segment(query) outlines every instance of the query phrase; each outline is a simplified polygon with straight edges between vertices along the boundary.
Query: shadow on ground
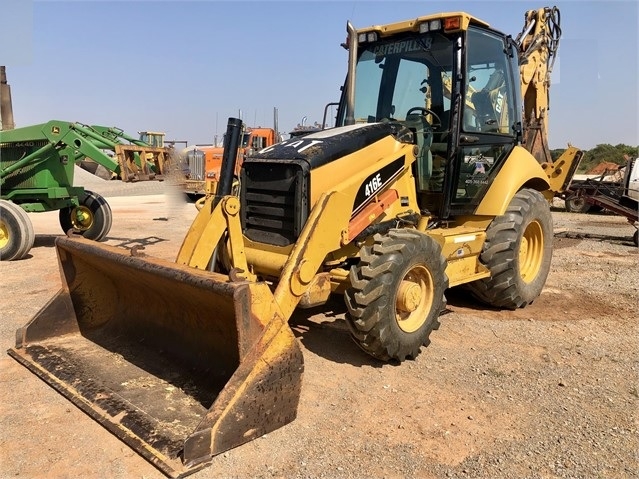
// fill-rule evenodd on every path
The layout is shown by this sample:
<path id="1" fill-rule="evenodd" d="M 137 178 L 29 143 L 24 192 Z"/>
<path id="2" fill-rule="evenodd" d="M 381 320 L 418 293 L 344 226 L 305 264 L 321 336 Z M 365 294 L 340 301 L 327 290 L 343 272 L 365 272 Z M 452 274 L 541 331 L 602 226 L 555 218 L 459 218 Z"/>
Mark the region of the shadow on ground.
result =
<path id="1" fill-rule="evenodd" d="M 357 367 L 365 366 L 381 367 L 388 363 L 377 360 L 361 350 L 351 337 L 345 318 L 346 308 L 342 296 L 332 295 L 327 304 L 313 308 L 296 310 L 289 322 L 295 336 L 299 339 L 306 349 L 332 362 L 350 364 Z"/>

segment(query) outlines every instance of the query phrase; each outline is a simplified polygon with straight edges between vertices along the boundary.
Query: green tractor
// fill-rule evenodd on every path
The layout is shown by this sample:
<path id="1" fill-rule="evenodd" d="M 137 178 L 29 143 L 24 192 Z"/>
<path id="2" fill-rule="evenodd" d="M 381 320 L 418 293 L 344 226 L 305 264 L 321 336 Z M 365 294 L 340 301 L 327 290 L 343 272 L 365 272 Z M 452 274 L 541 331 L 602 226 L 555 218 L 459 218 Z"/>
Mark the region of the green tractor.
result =
<path id="1" fill-rule="evenodd" d="M 99 241 L 108 234 L 112 221 L 111 209 L 103 197 L 80 186 L 74 186 L 74 173 L 76 164 L 83 162 L 92 162 L 109 170 L 114 177 L 126 182 L 153 180 L 163 180 L 169 161 L 169 148 L 157 147 L 128 135 L 118 128 L 53 120 L 46 123 L 20 128 L 0 131 L 0 261 L 23 259 L 33 245 L 35 236 L 32 223 L 26 213 L 51 211 L 58 210 L 60 225 L 64 232 L 80 234 L 86 238 Z"/>

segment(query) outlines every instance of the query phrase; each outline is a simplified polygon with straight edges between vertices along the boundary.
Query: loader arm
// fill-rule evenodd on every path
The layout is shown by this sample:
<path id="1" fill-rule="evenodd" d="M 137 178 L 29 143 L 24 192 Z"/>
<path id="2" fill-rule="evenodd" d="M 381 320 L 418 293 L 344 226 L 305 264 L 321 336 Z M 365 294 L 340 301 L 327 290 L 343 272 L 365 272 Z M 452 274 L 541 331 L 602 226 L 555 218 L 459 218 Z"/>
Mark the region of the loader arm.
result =
<path id="1" fill-rule="evenodd" d="M 89 158 L 110 171 L 114 172 L 124 181 L 161 180 L 166 170 L 165 164 L 169 161 L 168 149 L 162 148 L 155 148 L 139 142 L 128 144 L 123 141 L 128 138 L 125 134 L 115 135 L 115 131 L 107 135 L 112 129 L 97 130 L 93 127 L 74 122 L 53 120 L 46 123 L 0 132 L 0 142 L 6 150 L 15 149 L 14 154 L 21 157 L 15 162 L 7 161 L 5 166 L 0 172 L 0 177 L 4 179 L 22 168 L 45 163 L 52 160 L 62 164 L 75 163 L 85 158 Z M 30 144 L 43 145 L 31 151 L 24 146 Z M 104 150 L 109 150 L 114 153 L 114 157 L 109 156 Z"/>
<path id="2" fill-rule="evenodd" d="M 239 202 L 236 196 L 226 196 L 218 203 L 217 207 L 212 208 L 214 198 L 210 197 L 200 210 L 189 231 L 185 238 L 176 260 L 177 263 L 203 270 L 209 269 L 211 264 L 215 264 L 215 254 L 223 238 L 228 232 L 228 240 L 229 254 L 234 277 L 252 281 L 257 279 L 249 270 L 244 250 L 240 223 L 238 214 L 239 210 Z"/>
<path id="3" fill-rule="evenodd" d="M 59 151 L 63 162 L 74 162 L 85 156 L 90 156 L 97 162 L 111 171 L 115 171 L 118 167 L 117 162 L 107 156 L 101 149 L 113 149 L 115 143 L 88 130 L 79 125 L 66 122 L 54 120 L 44 124 L 30 126 L 3 132 L 0 136 L 0 142 L 7 147 L 17 144 L 21 146 L 26 143 L 42 142 L 43 146 L 25 155 L 17 161 L 10 164 L 0 172 L 0 176 L 4 177 L 26 166 L 48 160 L 48 154 L 53 150 Z"/>
<path id="4" fill-rule="evenodd" d="M 273 299 L 278 306 L 285 320 L 289 319 L 317 273 L 326 256 L 340 247 L 340 240 L 348 229 L 348 224 L 343 224 L 327 212 L 338 211 L 340 202 L 344 201 L 344 195 L 333 191 L 321 196 L 313 208 L 298 239 L 288 257 L 273 295 Z M 245 253 L 239 213 L 239 202 L 236 196 L 228 196 L 223 198 L 215 208 L 211 209 L 212 199 L 208 199 L 197 215 L 185 239 L 177 257 L 176 263 L 200 269 L 208 269 L 217 245 L 219 245 L 228 232 L 228 248 L 231 265 L 230 278 L 256 282 L 256 276 L 249 270 Z"/>
<path id="5" fill-rule="evenodd" d="M 115 172 L 125 182 L 132 181 L 153 180 L 158 176 L 166 174 L 167 169 L 165 165 L 169 160 L 169 153 L 167 148 L 161 147 L 154 147 L 127 134 L 119 128 L 96 125 L 84 125 L 77 122 L 69 125 L 69 129 L 79 137 L 90 139 L 92 145 L 83 147 L 91 150 L 89 155 L 82 151 L 78 152 L 90 158 L 111 171 Z M 104 154 L 99 148 L 110 150 L 114 152 L 114 159 Z"/>
<path id="6" fill-rule="evenodd" d="M 125 133 L 122 129 L 115 127 L 108 127 L 100 125 L 83 125 L 87 128 L 89 128 L 97 132 L 104 137 L 110 139 L 113 143 L 117 143 L 123 140 L 131 144 L 139 146 L 153 146 L 141 140 Z"/>

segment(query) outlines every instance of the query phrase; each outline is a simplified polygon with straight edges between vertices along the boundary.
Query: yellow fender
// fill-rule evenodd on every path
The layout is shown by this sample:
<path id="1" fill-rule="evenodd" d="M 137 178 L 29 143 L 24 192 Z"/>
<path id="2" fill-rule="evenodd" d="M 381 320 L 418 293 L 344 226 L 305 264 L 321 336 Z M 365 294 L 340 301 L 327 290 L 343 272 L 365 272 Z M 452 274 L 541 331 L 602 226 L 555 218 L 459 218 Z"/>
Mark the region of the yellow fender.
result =
<path id="1" fill-rule="evenodd" d="M 484 216 L 499 216 L 504 214 L 514 195 L 524 187 L 528 187 L 543 192 L 550 188 L 547 174 L 542 167 L 532 155 L 521 146 L 516 146 L 497 175 L 474 214 Z"/>

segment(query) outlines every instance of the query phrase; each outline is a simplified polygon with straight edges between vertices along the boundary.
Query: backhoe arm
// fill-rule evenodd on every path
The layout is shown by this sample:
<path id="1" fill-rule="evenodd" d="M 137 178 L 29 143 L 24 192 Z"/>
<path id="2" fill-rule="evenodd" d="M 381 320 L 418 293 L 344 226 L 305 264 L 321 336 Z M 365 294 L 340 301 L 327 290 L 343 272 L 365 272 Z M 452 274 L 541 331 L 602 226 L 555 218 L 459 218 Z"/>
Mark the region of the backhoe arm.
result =
<path id="1" fill-rule="evenodd" d="M 524 146 L 541 163 L 552 163 L 548 143 L 548 122 L 550 75 L 555 61 L 561 34 L 559 10 L 555 7 L 547 7 L 536 10 L 526 11 L 524 28 L 515 40 L 518 45 L 521 83 L 521 92 L 524 105 Z"/>

